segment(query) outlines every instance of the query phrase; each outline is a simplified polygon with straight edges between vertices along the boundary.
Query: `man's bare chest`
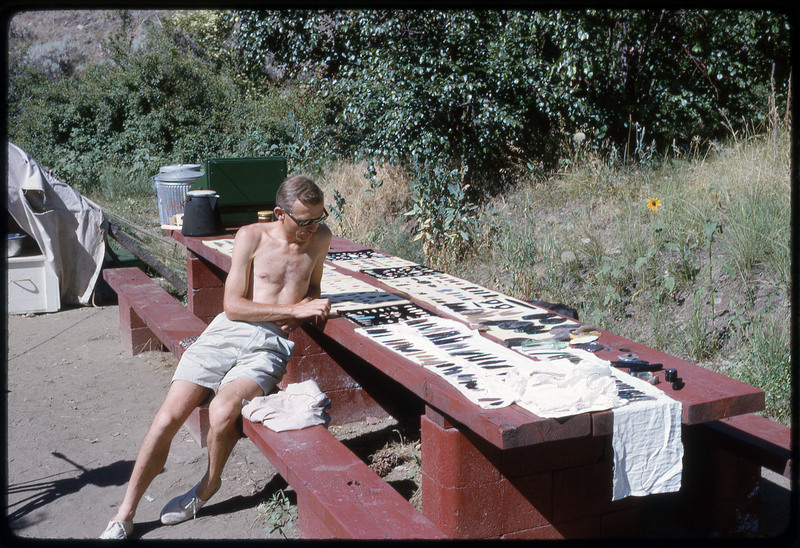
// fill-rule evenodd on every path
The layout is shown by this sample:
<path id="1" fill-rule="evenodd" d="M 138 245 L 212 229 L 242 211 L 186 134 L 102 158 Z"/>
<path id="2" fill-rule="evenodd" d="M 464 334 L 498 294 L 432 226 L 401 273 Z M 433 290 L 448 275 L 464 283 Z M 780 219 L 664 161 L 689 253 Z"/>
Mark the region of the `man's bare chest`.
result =
<path id="1" fill-rule="evenodd" d="M 313 259 L 307 254 L 302 253 L 296 254 L 262 253 L 255 256 L 253 260 L 253 273 L 255 278 L 262 283 L 284 286 L 307 282 L 310 278 L 314 263 Z"/>

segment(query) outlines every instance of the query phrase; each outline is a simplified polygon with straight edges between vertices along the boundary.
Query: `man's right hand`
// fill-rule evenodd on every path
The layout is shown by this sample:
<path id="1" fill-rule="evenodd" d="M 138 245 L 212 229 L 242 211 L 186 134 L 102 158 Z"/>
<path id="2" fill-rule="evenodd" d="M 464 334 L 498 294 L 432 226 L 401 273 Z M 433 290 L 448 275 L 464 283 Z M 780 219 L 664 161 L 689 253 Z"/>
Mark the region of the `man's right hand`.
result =
<path id="1" fill-rule="evenodd" d="M 284 332 L 289 333 L 307 321 L 312 319 L 316 325 L 322 324 L 327 320 L 330 309 L 330 303 L 329 299 L 314 299 L 307 297 L 292 307 L 295 318 L 285 321 L 280 328 Z"/>
<path id="2" fill-rule="evenodd" d="M 313 319 L 316 324 L 324 323 L 327 319 L 330 311 L 330 301 L 326 298 L 314 299 L 306 297 L 294 306 L 294 313 L 297 319 L 303 321 Z"/>

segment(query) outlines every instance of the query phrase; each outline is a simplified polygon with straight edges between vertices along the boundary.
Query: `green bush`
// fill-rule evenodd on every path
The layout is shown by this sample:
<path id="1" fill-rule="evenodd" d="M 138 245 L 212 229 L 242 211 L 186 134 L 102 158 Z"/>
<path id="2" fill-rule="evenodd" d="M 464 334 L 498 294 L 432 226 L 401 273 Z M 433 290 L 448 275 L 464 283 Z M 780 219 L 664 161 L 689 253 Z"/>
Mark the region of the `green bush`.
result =
<path id="1" fill-rule="evenodd" d="M 477 227 L 476 214 L 477 206 L 469 201 L 467 197 L 468 186 L 464 182 L 465 170 L 447 170 L 438 162 L 431 165 L 414 165 L 411 174 L 410 186 L 412 191 L 412 209 L 405 215 L 412 216 L 417 222 L 415 240 L 421 240 L 428 263 L 435 267 L 444 268 L 462 259 L 471 252 L 470 242 Z"/>
<path id="2" fill-rule="evenodd" d="M 773 67 L 779 104 L 787 98 L 789 77 L 789 23 L 785 14 L 752 10 L 585 10 L 280 10 L 236 11 L 234 37 L 251 72 L 271 64 L 275 81 L 305 80 L 333 99 L 340 149 L 348 154 L 397 163 L 448 158 L 447 169 L 469 166 L 468 182 L 482 189 L 496 187 L 514 166 L 555 165 L 567 135 L 580 131 L 589 136 L 588 145 L 619 148 L 623 159 L 643 160 L 658 150 L 688 146 L 695 137 L 718 140 L 757 115 L 753 111 L 769 87 Z"/>
<path id="3" fill-rule="evenodd" d="M 352 160 L 387 162 L 406 167 L 413 182 L 420 165 L 430 166 L 426 180 L 437 188 L 416 187 L 416 214 L 425 208 L 419 226 L 431 252 L 456 232 L 470 238 L 470 231 L 454 226 L 454 219 L 465 226 L 476 221 L 466 206 L 428 205 L 428 194 L 450 204 L 460 203 L 464 187 L 466 203 L 475 204 L 527 173 L 558 167 L 573 135 L 582 134 L 582 147 L 611 153 L 616 162 L 656 165 L 659 151 L 682 150 L 697 139 L 721 139 L 761 115 L 756 106 L 773 80 L 778 103 L 787 98 L 789 77 L 789 24 L 785 15 L 762 11 L 668 10 L 253 10 L 233 12 L 234 38 L 249 73 L 274 86 L 302 83 L 328 99 L 333 150 Z M 460 171 L 460 185 L 440 185 L 432 167 L 444 172 Z M 606 296 L 617 300 L 616 289 Z"/>

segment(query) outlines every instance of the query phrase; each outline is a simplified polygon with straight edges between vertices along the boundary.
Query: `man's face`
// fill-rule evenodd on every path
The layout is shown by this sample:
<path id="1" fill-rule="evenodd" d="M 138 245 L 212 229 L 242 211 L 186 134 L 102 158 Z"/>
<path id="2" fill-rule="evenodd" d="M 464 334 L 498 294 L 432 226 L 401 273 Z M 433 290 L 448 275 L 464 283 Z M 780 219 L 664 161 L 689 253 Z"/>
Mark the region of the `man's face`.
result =
<path id="1" fill-rule="evenodd" d="M 303 243 L 309 241 L 327 214 L 322 203 L 315 205 L 307 206 L 299 200 L 295 200 L 294 204 L 290 207 L 286 209 L 281 208 L 283 226 L 288 233 L 293 234 L 298 243 Z M 313 219 L 314 222 L 307 223 L 305 222 Z"/>

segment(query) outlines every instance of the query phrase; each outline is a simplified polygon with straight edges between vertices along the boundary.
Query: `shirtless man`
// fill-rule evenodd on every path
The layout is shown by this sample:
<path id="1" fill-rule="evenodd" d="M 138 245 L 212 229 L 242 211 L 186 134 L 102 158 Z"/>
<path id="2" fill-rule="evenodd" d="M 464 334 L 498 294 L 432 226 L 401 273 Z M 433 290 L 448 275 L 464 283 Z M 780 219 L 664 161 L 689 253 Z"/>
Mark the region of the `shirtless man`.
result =
<path id="1" fill-rule="evenodd" d="M 286 338 L 287 333 L 307 321 L 325 322 L 330 309 L 329 300 L 319 298 L 323 264 L 331 239 L 331 232 L 322 222 L 326 217 L 322 191 L 308 177 L 298 175 L 286 178 L 276 194 L 275 222 L 252 224 L 241 228 L 235 236 L 231 266 L 224 288 L 224 312 L 217 316 L 198 339 L 182 356 L 165 399 L 142 442 L 122 504 L 100 538 L 123 539 L 131 533 L 137 506 L 146 489 L 165 464 L 173 438 L 192 411 L 214 392 L 209 408 L 210 429 L 207 436 L 208 470 L 198 484 L 188 492 L 170 501 L 161 512 L 162 524 L 176 524 L 191 518 L 220 487 L 223 468 L 240 435 L 239 424 L 243 401 L 268 394 L 280 380 L 293 351 L 294 343 Z"/>

